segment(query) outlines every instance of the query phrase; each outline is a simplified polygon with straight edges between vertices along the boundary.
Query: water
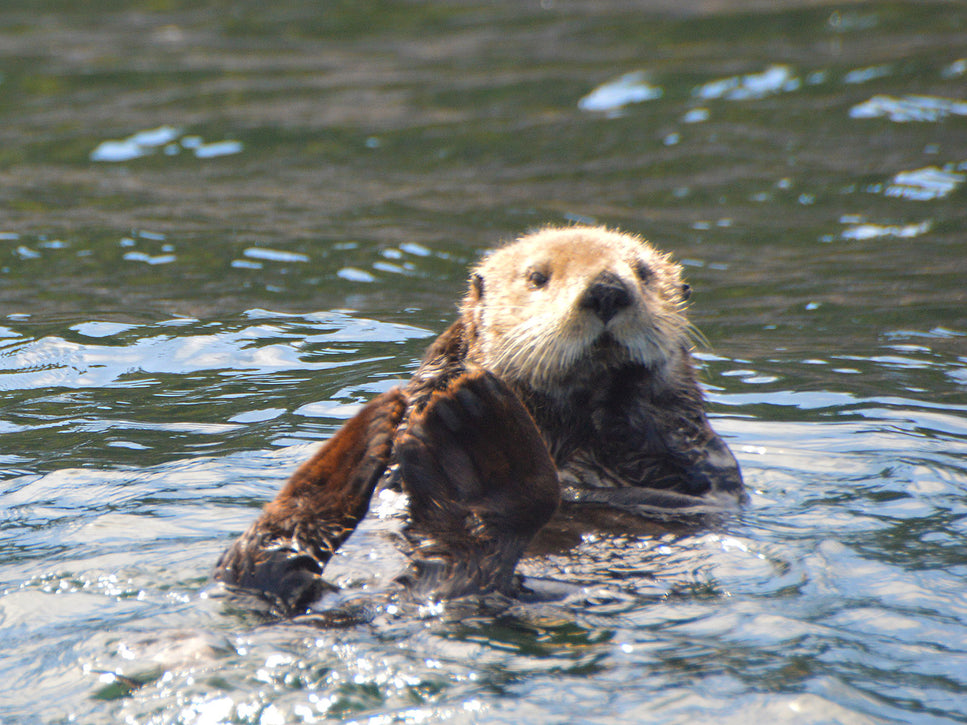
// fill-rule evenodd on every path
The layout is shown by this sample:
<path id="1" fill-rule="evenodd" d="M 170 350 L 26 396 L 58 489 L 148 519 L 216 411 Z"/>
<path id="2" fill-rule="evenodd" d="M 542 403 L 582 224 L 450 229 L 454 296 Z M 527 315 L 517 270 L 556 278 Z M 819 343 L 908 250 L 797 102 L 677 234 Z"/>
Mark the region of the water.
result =
<path id="1" fill-rule="evenodd" d="M 148 3 L 101 3 L 96 9 L 12 0 L 0 9 L 0 656 L 2 723 L 429 722 L 967 722 L 967 249 L 964 242 L 967 165 L 967 9 L 956 3 L 489 3 Z M 699 355 L 715 421 L 739 458 L 753 497 L 745 513 L 721 529 L 682 537 L 586 540 L 576 551 L 523 565 L 525 573 L 581 584 L 570 598 L 550 605 L 492 602 L 380 613 L 373 624 L 328 630 L 292 625 L 268 626 L 204 592 L 212 563 L 294 468 L 366 399 L 408 377 L 426 344 L 452 320 L 468 267 L 483 249 L 541 223 L 584 219 L 641 233 L 682 260 L 694 289 L 692 316 L 710 342 Z M 401 564 L 388 538 L 394 501 L 383 501 L 326 572 L 353 597 L 377 590 Z"/>

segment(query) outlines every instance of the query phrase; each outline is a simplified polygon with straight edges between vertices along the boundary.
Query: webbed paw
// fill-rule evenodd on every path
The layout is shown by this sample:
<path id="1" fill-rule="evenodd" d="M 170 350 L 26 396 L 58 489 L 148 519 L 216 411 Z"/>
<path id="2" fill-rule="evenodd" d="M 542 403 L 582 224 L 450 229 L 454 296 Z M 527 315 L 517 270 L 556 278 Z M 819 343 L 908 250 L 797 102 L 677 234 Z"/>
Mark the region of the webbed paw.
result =
<path id="1" fill-rule="evenodd" d="M 284 617 L 301 613 L 329 587 L 321 577 L 323 566 L 311 555 L 280 542 L 265 541 L 254 526 L 226 550 L 216 565 L 213 578 L 230 586 L 256 594 L 274 605 Z"/>
<path id="2" fill-rule="evenodd" d="M 544 442 L 530 415 L 511 389 L 490 373 L 478 369 L 455 379 L 445 390 L 434 393 L 425 409 L 412 413 L 407 430 L 396 445 L 404 487 L 410 497 L 411 531 L 422 539 L 413 556 L 418 588 L 446 596 L 510 589 L 513 571 L 525 545 L 555 512 L 559 498 L 557 472 Z"/>

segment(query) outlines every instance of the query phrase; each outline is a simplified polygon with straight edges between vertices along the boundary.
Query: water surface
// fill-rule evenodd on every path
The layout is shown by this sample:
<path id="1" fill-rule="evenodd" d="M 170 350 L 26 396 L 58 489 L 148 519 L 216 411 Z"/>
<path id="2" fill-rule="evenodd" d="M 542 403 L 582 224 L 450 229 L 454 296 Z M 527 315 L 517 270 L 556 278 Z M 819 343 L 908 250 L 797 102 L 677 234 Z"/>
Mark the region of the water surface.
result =
<path id="1" fill-rule="evenodd" d="M 428 722 L 965 722 L 967 688 L 967 245 L 967 13 L 961 4 L 924 2 L 446 3 L 102 3 L 96 9 L 12 0 L 0 10 L 0 669 L 0 721 L 5 723 Z M 590 538 L 574 551 L 523 565 L 524 573 L 578 584 L 573 595 L 557 603 L 477 602 L 380 612 L 372 624 L 336 629 L 272 625 L 205 593 L 212 563 L 292 470 L 365 401 L 409 376 L 427 343 L 453 319 L 469 266 L 489 247 L 543 223 L 600 222 L 642 234 L 683 262 L 694 290 L 692 316 L 710 344 L 697 351 L 716 426 L 737 453 L 753 497 L 748 510 L 722 528 L 680 537 Z M 326 571 L 351 597 L 372 597 L 401 566 L 391 540 L 395 501 L 383 500 Z"/>

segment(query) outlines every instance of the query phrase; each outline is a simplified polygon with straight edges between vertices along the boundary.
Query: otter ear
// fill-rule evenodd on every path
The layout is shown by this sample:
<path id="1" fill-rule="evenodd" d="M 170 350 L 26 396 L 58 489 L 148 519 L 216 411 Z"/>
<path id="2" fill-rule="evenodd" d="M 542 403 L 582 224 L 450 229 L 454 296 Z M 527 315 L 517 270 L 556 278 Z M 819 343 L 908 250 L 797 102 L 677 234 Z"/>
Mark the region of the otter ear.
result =
<path id="1" fill-rule="evenodd" d="M 473 301 L 476 302 L 483 298 L 484 291 L 484 281 L 482 275 L 478 273 L 472 273 L 470 280 L 470 293 Z"/>
<path id="2" fill-rule="evenodd" d="M 691 294 L 691 286 L 684 282 L 681 286 L 681 293 L 682 299 L 686 301 L 690 298 Z"/>

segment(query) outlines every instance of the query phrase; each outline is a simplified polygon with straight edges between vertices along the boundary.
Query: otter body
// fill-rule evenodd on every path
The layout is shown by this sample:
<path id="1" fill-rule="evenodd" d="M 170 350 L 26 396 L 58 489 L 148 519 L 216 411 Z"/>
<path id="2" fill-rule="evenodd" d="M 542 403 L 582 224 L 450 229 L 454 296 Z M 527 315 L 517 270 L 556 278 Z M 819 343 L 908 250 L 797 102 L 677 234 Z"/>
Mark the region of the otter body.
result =
<path id="1" fill-rule="evenodd" d="M 682 280 L 680 266 L 639 239 L 603 228 L 546 229 L 492 253 L 474 270 L 459 320 L 432 345 L 407 390 L 417 402 L 421 393 L 476 366 L 492 372 L 515 392 L 533 417 L 555 461 L 566 498 L 606 501 L 656 513 L 735 506 L 745 498 L 737 461 L 708 423 L 691 353 L 690 326 L 683 310 L 690 290 Z M 608 494 L 600 489 L 635 488 L 639 491 Z"/>
<path id="2" fill-rule="evenodd" d="M 527 546 L 552 521 L 572 520 L 582 512 L 606 529 L 620 518 L 675 518 L 736 507 L 746 497 L 736 459 L 709 425 L 694 368 L 685 305 L 689 292 L 678 265 L 640 239 L 599 227 L 540 230 L 490 254 L 472 273 L 459 319 L 430 346 L 419 369 L 402 391 L 393 390 L 374 400 L 303 466 L 250 529 L 221 557 L 214 578 L 281 598 L 286 612 L 298 611 L 322 591 L 321 568 L 365 512 L 380 473 L 395 462 L 393 478 L 409 495 L 410 569 L 399 581 L 422 594 L 440 597 L 495 591 L 515 593 L 513 570 Z M 611 510 L 622 517 L 601 516 Z"/>

